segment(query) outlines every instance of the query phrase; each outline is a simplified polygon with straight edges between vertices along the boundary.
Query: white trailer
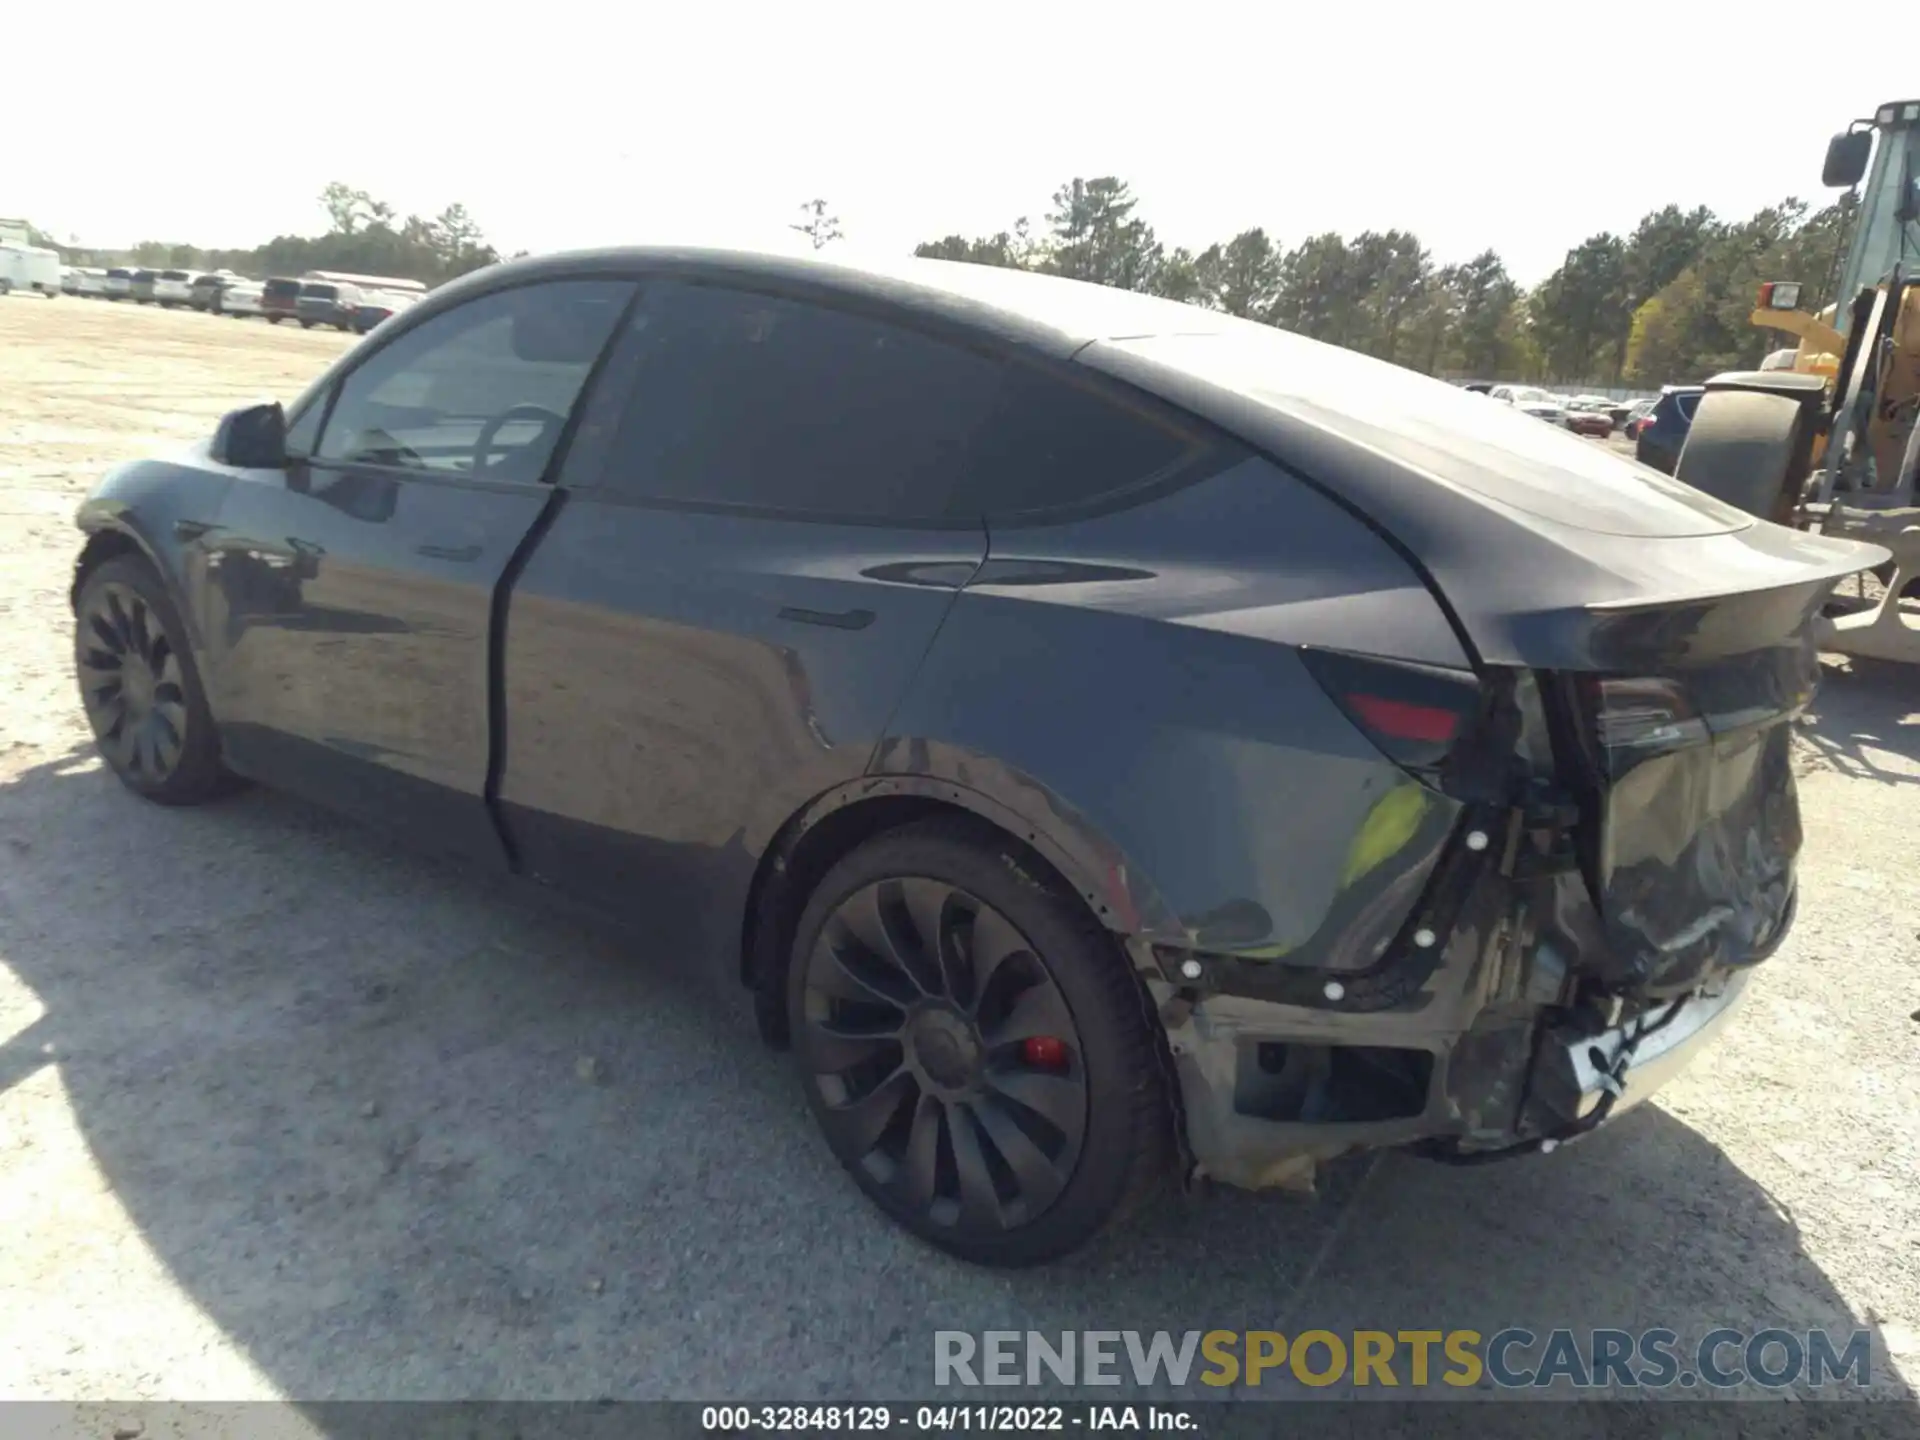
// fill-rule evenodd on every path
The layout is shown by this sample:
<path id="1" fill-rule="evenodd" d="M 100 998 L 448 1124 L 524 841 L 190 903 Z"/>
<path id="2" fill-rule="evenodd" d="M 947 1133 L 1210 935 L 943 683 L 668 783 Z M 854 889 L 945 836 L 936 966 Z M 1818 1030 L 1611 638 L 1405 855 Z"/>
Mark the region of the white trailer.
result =
<path id="1" fill-rule="evenodd" d="M 39 247 L 6 244 L 0 246 L 0 296 L 15 291 L 41 294 L 51 298 L 58 298 L 62 291 L 61 262 L 57 251 Z"/>

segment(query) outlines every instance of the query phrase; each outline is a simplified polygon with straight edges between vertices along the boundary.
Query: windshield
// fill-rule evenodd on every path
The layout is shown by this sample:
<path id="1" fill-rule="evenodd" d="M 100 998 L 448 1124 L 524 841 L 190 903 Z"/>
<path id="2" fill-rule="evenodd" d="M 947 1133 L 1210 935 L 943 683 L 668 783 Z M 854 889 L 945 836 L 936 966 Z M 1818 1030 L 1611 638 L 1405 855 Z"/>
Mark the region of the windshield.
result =
<path id="1" fill-rule="evenodd" d="M 1879 284 L 1899 262 L 1911 269 L 1920 257 L 1920 216 L 1914 213 L 1920 207 L 1908 206 L 1910 219 L 1900 220 L 1901 199 L 1920 179 L 1920 128 L 1882 130 L 1876 143 L 1874 160 L 1861 195 L 1861 212 L 1836 293 L 1838 323 L 1843 329 L 1848 321 L 1848 303 L 1861 289 Z"/>

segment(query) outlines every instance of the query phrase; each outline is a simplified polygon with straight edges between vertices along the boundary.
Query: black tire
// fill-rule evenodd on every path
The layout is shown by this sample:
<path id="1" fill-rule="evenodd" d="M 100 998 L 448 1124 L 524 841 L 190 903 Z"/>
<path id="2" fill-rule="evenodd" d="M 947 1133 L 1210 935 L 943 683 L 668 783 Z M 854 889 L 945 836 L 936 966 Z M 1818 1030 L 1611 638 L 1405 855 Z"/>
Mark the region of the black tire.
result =
<path id="1" fill-rule="evenodd" d="M 180 617 L 161 579 L 143 559 L 119 555 L 89 571 L 76 598 L 75 665 L 83 706 L 103 760 L 126 787 L 156 803 L 181 806 L 203 803 L 233 790 L 238 782 L 222 766 L 218 734 Z M 130 677 L 137 677 L 137 693 L 129 696 Z"/>
<path id="2" fill-rule="evenodd" d="M 1157 1022 L 1124 954 L 1076 898 L 1035 880 L 1036 862 L 992 829 L 962 820 L 940 819 L 885 833 L 843 858 L 816 887 L 797 928 L 786 994 L 794 1052 L 807 1097 L 829 1146 L 866 1195 L 894 1221 L 940 1249 L 975 1263 L 1012 1267 L 1044 1263 L 1075 1250 L 1154 1193 L 1172 1174 L 1173 1123 Z M 932 961 L 917 939 L 935 929 Z M 879 1000 L 870 979 L 896 998 Z M 887 950 L 868 949 L 863 933 Z"/>
<path id="3" fill-rule="evenodd" d="M 303 329 L 312 329 L 315 323 L 312 319 L 301 319 L 299 323 Z"/>
<path id="4" fill-rule="evenodd" d="M 277 325 L 284 317 L 280 315 L 269 314 L 264 316 L 268 323 Z"/>

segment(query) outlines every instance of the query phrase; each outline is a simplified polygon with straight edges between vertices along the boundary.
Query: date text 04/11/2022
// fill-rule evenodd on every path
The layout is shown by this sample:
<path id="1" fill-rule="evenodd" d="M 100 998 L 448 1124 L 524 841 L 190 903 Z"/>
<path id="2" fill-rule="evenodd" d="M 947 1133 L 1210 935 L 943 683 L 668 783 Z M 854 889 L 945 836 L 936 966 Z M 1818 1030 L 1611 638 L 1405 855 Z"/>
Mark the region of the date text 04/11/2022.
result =
<path id="1" fill-rule="evenodd" d="M 898 1429 L 923 1433 L 1113 1431 L 1193 1432 L 1199 1426 L 1186 1410 L 1153 1406 L 1117 1405 L 1077 1406 L 1045 1405 L 939 1405 L 903 1406 L 850 1404 L 846 1405 L 726 1405 L 702 1407 L 701 1429 L 719 1433 L 788 1433 L 881 1432 Z"/>

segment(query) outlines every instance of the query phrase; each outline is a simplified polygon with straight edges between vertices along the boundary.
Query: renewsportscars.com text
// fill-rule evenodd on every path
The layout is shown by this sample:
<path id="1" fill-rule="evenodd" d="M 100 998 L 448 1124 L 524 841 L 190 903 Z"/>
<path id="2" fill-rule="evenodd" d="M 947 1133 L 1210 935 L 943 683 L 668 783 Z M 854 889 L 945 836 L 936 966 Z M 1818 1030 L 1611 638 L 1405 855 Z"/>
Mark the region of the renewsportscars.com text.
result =
<path id="1" fill-rule="evenodd" d="M 1550 1388 L 1782 1388 L 1801 1384 L 1870 1386 L 1872 1353 L 1870 1332 L 1716 1329 L 1689 1343 L 1670 1329 L 1555 1329 L 1542 1333 L 1515 1327 L 1486 1334 L 1472 1330 L 1245 1332 L 1036 1331 L 934 1332 L 934 1382 L 940 1386 L 1118 1386 L 1330 1386 Z"/>

